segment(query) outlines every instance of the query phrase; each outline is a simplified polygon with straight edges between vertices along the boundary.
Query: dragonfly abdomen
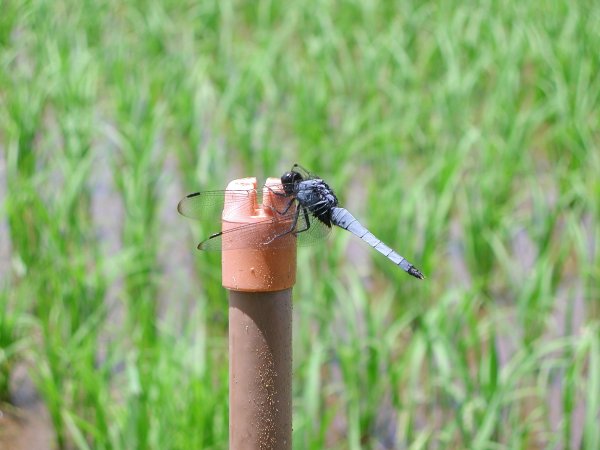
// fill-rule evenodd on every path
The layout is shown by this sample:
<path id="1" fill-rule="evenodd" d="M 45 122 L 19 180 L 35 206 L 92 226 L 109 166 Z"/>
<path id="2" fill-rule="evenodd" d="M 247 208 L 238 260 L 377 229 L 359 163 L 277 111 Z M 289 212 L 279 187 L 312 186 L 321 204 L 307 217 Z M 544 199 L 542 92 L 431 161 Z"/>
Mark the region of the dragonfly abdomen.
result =
<path id="1" fill-rule="evenodd" d="M 349 231 L 366 242 L 376 250 L 381 253 L 405 271 L 416 278 L 423 279 L 423 274 L 407 260 L 385 244 L 375 236 L 344 208 L 334 207 L 332 210 L 331 219 L 334 224 Z"/>

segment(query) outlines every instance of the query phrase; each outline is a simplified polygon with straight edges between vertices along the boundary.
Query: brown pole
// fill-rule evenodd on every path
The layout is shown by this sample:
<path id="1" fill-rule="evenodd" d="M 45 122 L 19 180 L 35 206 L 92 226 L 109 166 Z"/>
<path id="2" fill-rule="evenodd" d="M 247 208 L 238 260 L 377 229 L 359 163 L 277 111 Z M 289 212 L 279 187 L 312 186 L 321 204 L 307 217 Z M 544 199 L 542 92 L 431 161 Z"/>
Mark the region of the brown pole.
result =
<path id="1" fill-rule="evenodd" d="M 258 248 L 250 242 L 246 244 L 223 237 L 223 285 L 230 290 L 229 305 L 230 412 L 229 416 L 230 450 L 290 450 L 292 446 L 291 436 L 292 430 L 292 287 L 295 281 L 296 257 L 295 236 L 290 235 L 277 241 L 276 246 Z M 264 221 L 266 215 L 276 215 L 269 206 L 265 208 L 256 204 L 256 179 L 251 178 L 232 181 L 227 190 L 249 190 L 249 197 L 241 200 L 239 194 L 226 201 L 223 216 L 223 231 L 256 221 Z M 262 226 L 249 236 L 242 237 L 251 241 L 262 240 L 260 233 L 273 234 L 288 229 L 291 224 L 274 222 L 268 226 Z M 266 205 L 279 206 L 280 199 L 265 188 L 262 201 Z M 267 186 L 280 183 L 279 179 L 268 179 Z"/>
<path id="2" fill-rule="evenodd" d="M 292 366 L 291 317 L 292 313 L 291 288 L 283 291 L 263 293 L 230 292 L 229 311 L 230 397 L 230 450 L 253 449 L 291 449 L 292 415 L 291 371 Z"/>

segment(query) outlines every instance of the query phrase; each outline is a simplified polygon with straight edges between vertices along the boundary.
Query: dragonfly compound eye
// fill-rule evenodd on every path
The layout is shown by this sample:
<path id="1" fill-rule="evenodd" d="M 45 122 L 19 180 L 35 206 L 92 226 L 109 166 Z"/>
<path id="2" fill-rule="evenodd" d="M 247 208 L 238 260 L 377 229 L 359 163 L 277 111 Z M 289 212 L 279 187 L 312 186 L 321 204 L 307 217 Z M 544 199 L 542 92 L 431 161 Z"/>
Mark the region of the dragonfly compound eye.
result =
<path id="1" fill-rule="evenodd" d="M 303 181 L 303 177 L 299 173 L 294 171 L 289 171 L 291 172 L 286 172 L 282 175 L 281 179 L 285 193 L 289 194 L 293 193 L 294 185 L 299 182 Z"/>

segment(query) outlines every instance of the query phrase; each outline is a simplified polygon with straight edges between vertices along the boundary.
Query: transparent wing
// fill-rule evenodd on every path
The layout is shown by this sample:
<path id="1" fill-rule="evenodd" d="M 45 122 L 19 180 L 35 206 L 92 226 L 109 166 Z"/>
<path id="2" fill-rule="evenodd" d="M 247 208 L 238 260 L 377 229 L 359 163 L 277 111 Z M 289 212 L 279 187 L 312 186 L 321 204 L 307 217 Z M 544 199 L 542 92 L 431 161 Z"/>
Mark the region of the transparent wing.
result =
<path id="1" fill-rule="evenodd" d="M 219 190 L 196 192 L 188 195 L 180 201 L 177 207 L 178 212 L 182 215 L 190 218 L 205 221 L 215 221 L 220 224 L 226 194 L 231 197 L 232 202 L 240 206 L 230 208 L 230 211 L 234 211 L 238 208 L 244 208 L 249 197 L 256 196 L 257 204 L 262 204 L 262 198 L 263 192 L 261 188 L 255 190 Z M 269 186 L 272 192 L 280 193 L 284 191 L 282 183 Z"/>
<path id="2" fill-rule="evenodd" d="M 318 243 L 327 238 L 330 233 L 332 228 L 319 221 L 316 217 L 312 215 L 306 210 L 303 208 L 299 215 L 297 230 L 298 245 L 303 246 L 309 246 Z"/>
<path id="3" fill-rule="evenodd" d="M 198 245 L 198 249 L 209 251 L 233 250 L 233 249 L 266 247 L 274 249 L 289 245 L 289 239 L 296 239 L 297 245 L 304 246 L 312 245 L 322 240 L 330 233 L 331 229 L 311 215 L 302 208 L 299 212 L 297 221 L 294 227 L 296 215 L 295 211 L 269 218 L 262 221 L 243 225 L 220 233 L 216 233 Z"/>
<path id="4" fill-rule="evenodd" d="M 301 174 L 304 180 L 319 178 L 316 174 L 310 172 L 302 166 L 297 163 L 296 163 L 292 166 L 291 170 L 297 172 Z"/>
<path id="5" fill-rule="evenodd" d="M 178 212 L 184 216 L 191 218 L 205 221 L 216 220 L 220 224 L 220 218 L 223 208 L 226 191 L 235 198 L 240 197 L 240 204 L 244 204 L 243 199 L 247 199 L 254 194 L 255 191 L 249 190 L 232 191 L 218 190 L 214 191 L 205 191 L 193 193 L 188 195 L 180 201 L 177 207 Z"/>

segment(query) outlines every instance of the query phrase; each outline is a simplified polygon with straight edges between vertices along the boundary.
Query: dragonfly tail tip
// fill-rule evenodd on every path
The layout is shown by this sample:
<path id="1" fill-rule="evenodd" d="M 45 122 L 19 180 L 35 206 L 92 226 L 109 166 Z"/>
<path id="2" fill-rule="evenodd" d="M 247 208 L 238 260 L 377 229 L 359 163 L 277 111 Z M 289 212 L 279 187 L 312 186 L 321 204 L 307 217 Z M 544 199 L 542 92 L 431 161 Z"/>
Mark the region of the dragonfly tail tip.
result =
<path id="1" fill-rule="evenodd" d="M 425 276 L 415 267 L 413 266 L 412 265 L 408 271 L 409 274 L 419 279 L 425 279 Z"/>

